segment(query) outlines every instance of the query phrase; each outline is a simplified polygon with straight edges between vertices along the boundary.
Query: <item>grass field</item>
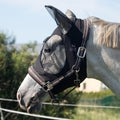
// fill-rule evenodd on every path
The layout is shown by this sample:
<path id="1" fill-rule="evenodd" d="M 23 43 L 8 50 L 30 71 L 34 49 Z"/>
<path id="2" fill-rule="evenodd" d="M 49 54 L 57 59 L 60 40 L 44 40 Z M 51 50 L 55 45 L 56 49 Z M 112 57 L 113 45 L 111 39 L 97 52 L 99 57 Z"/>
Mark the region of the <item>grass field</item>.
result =
<path id="1" fill-rule="evenodd" d="M 108 109 L 94 108 L 77 108 L 76 111 L 76 115 L 74 116 L 74 120 L 120 120 L 120 109 L 115 109 L 117 110 L 113 109 Z"/>
<path id="2" fill-rule="evenodd" d="M 120 108 L 116 109 L 112 108 L 114 109 L 102 108 L 76 108 L 76 114 L 74 116 L 74 120 L 120 120 Z M 84 93 L 79 103 L 79 104 L 92 105 L 110 106 L 115 106 L 120 107 L 120 99 L 115 96 L 110 90 L 106 91 L 105 91 L 97 93 L 93 93 L 87 94 L 89 93 Z"/>
<path id="3" fill-rule="evenodd" d="M 74 116 L 74 120 L 120 120 L 120 109 L 115 109 L 117 110 L 112 109 L 108 109 L 94 108 L 77 108 L 76 111 L 76 115 Z"/>
<path id="4" fill-rule="evenodd" d="M 43 115 L 47 115 L 57 117 L 67 118 L 75 120 L 120 120 L 120 109 L 114 109 L 102 108 L 98 108 L 90 107 L 92 108 L 86 107 L 87 108 L 79 107 L 80 108 L 73 107 L 69 107 L 61 106 L 63 107 L 57 106 L 44 106 L 43 109 L 44 107 Z M 96 93 L 85 93 L 73 91 L 66 99 L 66 103 L 71 104 L 91 105 L 96 106 L 94 105 L 101 106 L 115 106 L 120 107 L 120 99 L 115 96 L 110 90 L 105 90 L 107 91 L 103 91 Z"/>

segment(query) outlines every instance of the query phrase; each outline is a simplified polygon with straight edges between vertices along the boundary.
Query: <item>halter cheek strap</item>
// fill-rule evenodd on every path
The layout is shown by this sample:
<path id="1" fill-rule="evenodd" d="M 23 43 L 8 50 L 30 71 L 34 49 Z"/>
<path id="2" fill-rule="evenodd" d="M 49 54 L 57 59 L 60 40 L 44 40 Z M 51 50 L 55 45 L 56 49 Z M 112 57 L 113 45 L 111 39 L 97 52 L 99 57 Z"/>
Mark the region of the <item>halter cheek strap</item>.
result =
<path id="1" fill-rule="evenodd" d="M 73 68 L 76 74 L 76 80 L 74 80 L 74 81 L 77 87 L 78 86 L 79 86 L 81 82 L 79 78 L 79 75 L 78 75 L 81 68 L 82 67 L 80 67 L 82 63 L 81 62 L 86 59 L 83 59 L 86 57 L 87 49 L 86 51 L 86 46 L 89 34 L 89 24 L 87 20 L 84 20 L 84 28 L 82 42 L 81 46 L 78 48 L 77 55 L 77 59 L 74 65 L 73 64 Z"/>

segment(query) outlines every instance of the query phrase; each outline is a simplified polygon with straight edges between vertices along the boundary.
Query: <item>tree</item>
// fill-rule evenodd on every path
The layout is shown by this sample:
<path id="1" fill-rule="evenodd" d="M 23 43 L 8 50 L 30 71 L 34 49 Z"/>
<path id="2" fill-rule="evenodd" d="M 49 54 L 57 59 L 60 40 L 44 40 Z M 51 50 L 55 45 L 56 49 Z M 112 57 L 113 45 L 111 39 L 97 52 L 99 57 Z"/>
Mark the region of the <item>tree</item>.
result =
<path id="1" fill-rule="evenodd" d="M 12 52 L 15 50 L 11 48 L 12 49 L 8 50 L 8 45 L 10 45 L 14 43 L 15 42 L 15 38 L 9 37 L 3 33 L 0 33 L 0 74 L 1 72 L 0 77 L 0 93 L 1 95 L 5 95 L 8 93 L 5 93 L 6 89 L 7 88 L 8 88 L 10 80 L 9 76 L 12 76 L 12 70 L 11 72 L 12 66 L 12 60 L 11 62 Z"/>
<path id="2" fill-rule="evenodd" d="M 27 73 L 28 69 L 28 68 L 35 60 L 37 55 L 35 54 L 31 54 L 31 52 L 33 52 L 36 45 L 36 43 L 32 43 L 25 45 L 21 49 L 19 52 L 13 45 L 15 42 L 15 38 L 11 36 L 7 36 L 6 34 L 2 33 L 0 33 L 0 97 L 3 98 L 9 98 L 16 99 L 16 96 L 17 90 L 19 86 L 23 80 Z M 17 105 L 14 103 L 9 102 L 5 104 L 2 104 L 2 107 L 7 108 L 14 109 L 18 109 L 18 105 Z M 14 114 L 10 115 L 10 113 L 4 113 L 5 118 L 8 118 L 9 116 L 9 120 L 13 120 L 16 115 Z M 32 49 L 32 51 L 27 50 L 29 49 Z"/>

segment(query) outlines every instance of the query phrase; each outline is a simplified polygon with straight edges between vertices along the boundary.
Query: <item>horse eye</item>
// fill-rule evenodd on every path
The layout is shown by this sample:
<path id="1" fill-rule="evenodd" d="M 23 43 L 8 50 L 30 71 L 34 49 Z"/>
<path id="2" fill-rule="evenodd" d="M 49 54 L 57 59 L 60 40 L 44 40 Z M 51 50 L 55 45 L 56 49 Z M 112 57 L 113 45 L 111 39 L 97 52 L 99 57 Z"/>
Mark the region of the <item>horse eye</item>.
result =
<path id="1" fill-rule="evenodd" d="M 45 47 L 44 52 L 49 53 L 51 52 L 51 49 L 49 48 L 46 49 Z"/>

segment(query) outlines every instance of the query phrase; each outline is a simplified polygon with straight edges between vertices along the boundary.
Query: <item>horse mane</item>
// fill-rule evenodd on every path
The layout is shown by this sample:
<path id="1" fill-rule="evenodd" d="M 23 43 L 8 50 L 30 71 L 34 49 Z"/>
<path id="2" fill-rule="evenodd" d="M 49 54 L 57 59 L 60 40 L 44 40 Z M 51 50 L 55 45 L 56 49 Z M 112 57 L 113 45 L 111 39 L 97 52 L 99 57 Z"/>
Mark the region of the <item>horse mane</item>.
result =
<path id="1" fill-rule="evenodd" d="M 95 17 L 91 17 L 87 19 L 91 22 L 91 24 L 95 29 L 94 28 L 95 32 L 94 30 L 94 36 L 97 42 L 97 45 L 103 45 L 107 47 L 116 49 L 120 49 L 120 23 L 114 23 L 105 21 Z"/>

